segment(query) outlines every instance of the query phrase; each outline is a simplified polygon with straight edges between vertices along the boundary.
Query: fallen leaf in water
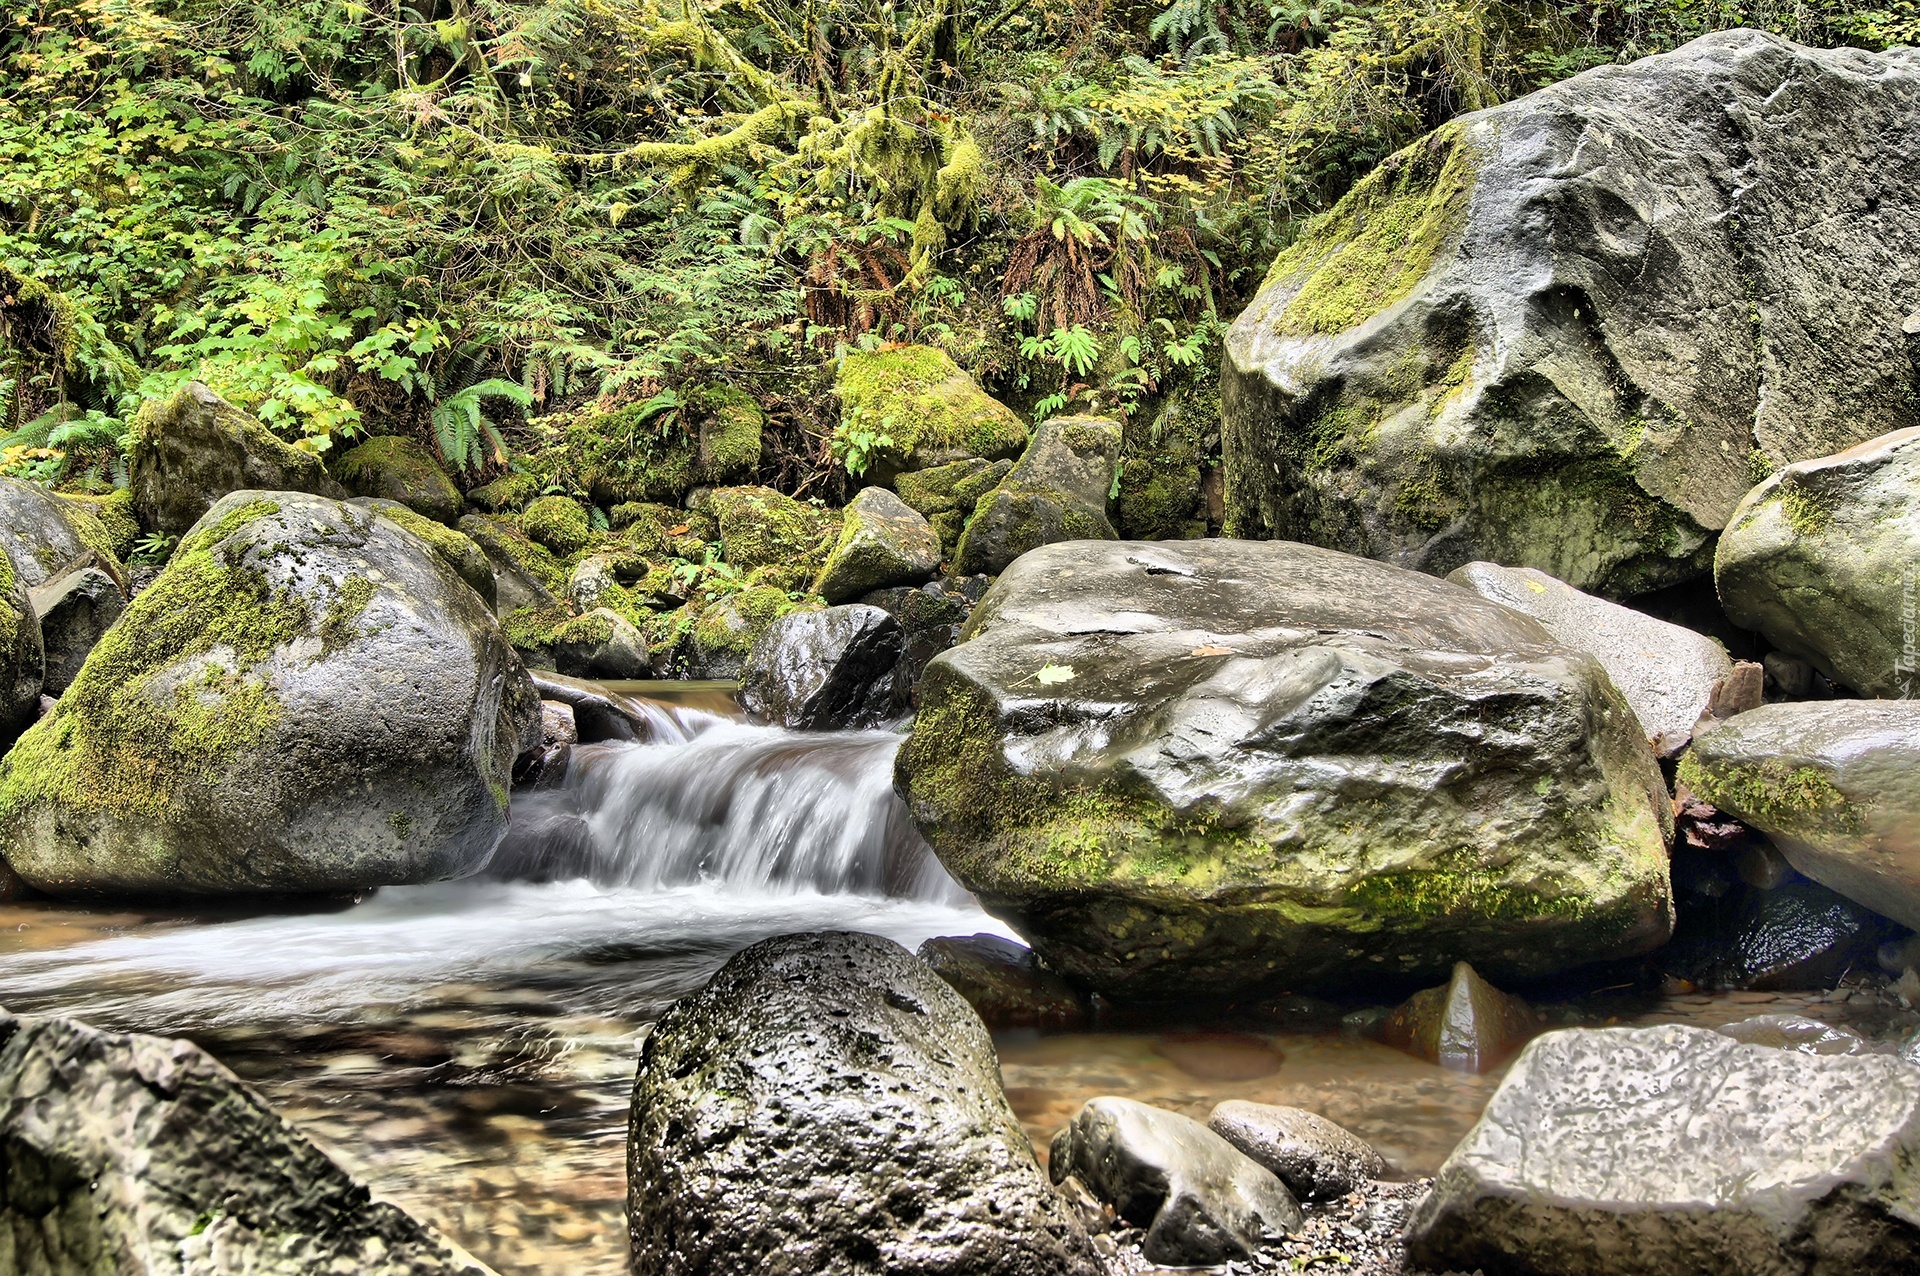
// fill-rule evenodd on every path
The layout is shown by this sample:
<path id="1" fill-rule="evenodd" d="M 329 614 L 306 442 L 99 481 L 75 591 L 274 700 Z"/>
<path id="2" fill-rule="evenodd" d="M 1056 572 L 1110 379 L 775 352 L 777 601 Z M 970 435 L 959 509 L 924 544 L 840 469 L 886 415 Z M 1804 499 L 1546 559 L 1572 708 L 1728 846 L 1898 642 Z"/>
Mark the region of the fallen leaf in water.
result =
<path id="1" fill-rule="evenodd" d="M 1190 654 L 1196 657 L 1240 654 L 1233 649 L 1216 645 L 1203 645 L 1193 649 Z"/>
<path id="2" fill-rule="evenodd" d="M 684 523 L 668 529 L 667 535 L 677 536 L 687 534 L 690 530 L 690 525 Z"/>
<path id="3" fill-rule="evenodd" d="M 1075 678 L 1076 674 L 1071 666 L 1060 666 L 1049 663 L 1036 672 L 1035 677 L 1042 686 L 1068 682 Z"/>

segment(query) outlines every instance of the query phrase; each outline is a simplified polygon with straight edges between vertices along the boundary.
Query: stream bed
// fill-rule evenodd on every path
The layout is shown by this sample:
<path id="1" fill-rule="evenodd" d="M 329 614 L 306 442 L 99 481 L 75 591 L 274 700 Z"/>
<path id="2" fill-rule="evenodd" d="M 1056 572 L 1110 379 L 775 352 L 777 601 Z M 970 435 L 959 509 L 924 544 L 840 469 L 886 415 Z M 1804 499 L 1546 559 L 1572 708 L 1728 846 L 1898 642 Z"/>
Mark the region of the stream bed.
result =
<path id="1" fill-rule="evenodd" d="M 709 689 L 701 701 L 666 705 L 667 739 L 584 751 L 569 786 L 516 808 L 521 875 L 555 880 L 478 880 L 382 890 L 352 905 L 248 910 L 119 909 L 40 903 L 0 906 L 0 1004 L 16 1013 L 68 1013 L 105 1028 L 189 1037 L 261 1089 L 277 1108 L 383 1196 L 429 1220 L 503 1274 L 613 1276 L 626 1270 L 624 1149 L 628 1095 L 644 1028 L 673 1000 L 701 986 L 732 952 L 767 936 L 800 930 L 854 929 L 886 935 L 912 948 L 933 935 L 1012 934 L 949 881 L 904 820 L 889 781 L 897 737 L 874 731 L 805 736 L 738 723 Z M 1199 1116 L 1227 1097 L 1290 1104 L 1322 1113 L 1369 1139 L 1404 1176 L 1430 1175 L 1478 1116 L 1501 1077 L 1450 1072 L 1374 1042 L 1328 1030 L 1004 1034 L 998 1043 L 1008 1097 L 1039 1150 L 1087 1097 L 1117 1093 Z M 1827 993 L 1736 993 L 1588 1002 L 1560 1015 L 1590 1023 L 1726 1023 L 1760 1013 L 1796 1012 L 1881 1034 L 1902 1012 L 1877 988 Z"/>

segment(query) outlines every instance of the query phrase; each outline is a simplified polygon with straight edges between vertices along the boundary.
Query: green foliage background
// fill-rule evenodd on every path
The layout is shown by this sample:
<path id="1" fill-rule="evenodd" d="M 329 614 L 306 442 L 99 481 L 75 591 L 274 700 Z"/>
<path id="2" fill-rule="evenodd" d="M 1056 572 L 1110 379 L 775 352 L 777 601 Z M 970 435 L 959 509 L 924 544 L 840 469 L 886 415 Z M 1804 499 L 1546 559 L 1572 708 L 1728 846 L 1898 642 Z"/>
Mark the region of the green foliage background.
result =
<path id="1" fill-rule="evenodd" d="M 1882 46 L 1920 38 L 1917 0 L 1866 10 L 1771 0 L 1615 0 L 1555 6 L 1452 0 L 1176 0 L 1169 6 L 1078 0 L 2 0 L 0 6 L 0 390 L 8 470 L 97 488 L 115 481 L 116 441 L 137 402 L 197 376 L 303 446 L 321 450 L 365 432 L 417 434 L 472 482 L 502 470 L 508 447 L 539 443 L 538 419 L 584 404 L 655 401 L 702 382 L 750 390 L 770 416 L 763 479 L 830 497 L 837 474 L 827 368 L 846 345 L 908 339 L 941 345 L 1011 402 L 1035 412 L 1091 406 L 1129 416 L 1130 455 L 1154 450 L 1165 405 L 1188 396 L 1187 443 L 1202 451 L 1220 332 L 1295 228 L 1391 151 L 1446 120 L 1600 63 L 1664 50 L 1711 29 L 1750 24 L 1812 43 Z"/>

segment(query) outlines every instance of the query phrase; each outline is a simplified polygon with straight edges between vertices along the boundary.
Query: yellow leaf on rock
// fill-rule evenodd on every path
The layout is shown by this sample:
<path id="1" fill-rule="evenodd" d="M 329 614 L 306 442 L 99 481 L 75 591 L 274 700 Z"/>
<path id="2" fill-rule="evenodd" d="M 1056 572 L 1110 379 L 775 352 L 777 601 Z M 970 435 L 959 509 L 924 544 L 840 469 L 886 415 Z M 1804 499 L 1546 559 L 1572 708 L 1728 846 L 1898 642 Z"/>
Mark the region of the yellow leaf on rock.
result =
<path id="1" fill-rule="evenodd" d="M 1239 654 L 1233 649 L 1216 645 L 1203 645 L 1193 649 L 1190 654 L 1195 657 L 1201 657 Z"/>
<path id="2" fill-rule="evenodd" d="M 1067 682 L 1075 678 L 1076 674 L 1071 666 L 1062 666 L 1049 663 L 1043 666 L 1035 675 L 1036 680 L 1043 686 Z"/>

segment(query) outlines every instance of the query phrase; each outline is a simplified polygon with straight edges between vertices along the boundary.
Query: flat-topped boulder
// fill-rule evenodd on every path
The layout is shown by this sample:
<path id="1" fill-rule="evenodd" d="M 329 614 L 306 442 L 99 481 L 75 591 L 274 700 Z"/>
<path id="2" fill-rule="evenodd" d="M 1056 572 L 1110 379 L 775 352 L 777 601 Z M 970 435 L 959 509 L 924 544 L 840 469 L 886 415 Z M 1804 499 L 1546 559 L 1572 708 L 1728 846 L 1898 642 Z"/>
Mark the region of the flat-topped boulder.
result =
<path id="1" fill-rule="evenodd" d="M 428 544 L 372 510 L 300 492 L 242 492 L 223 497 L 183 539 L 168 566 L 95 646 L 55 710 L 31 727 L 0 764 L 0 853 L 29 885 L 51 894 L 174 896 L 346 891 L 462 876 L 482 868 L 504 833 L 512 761 L 537 741 L 538 696 L 485 603 Z"/>
<path id="2" fill-rule="evenodd" d="M 1914 368 L 1902 325 L 1920 295 L 1920 257 L 1895 246 L 1920 241 L 1919 50 L 1813 49 L 1749 29 L 1709 34 L 1669 53 L 1587 71 L 1519 99 L 1459 118 L 1386 160 L 1282 253 L 1226 340 L 1222 372 L 1222 451 L 1231 532 L 1306 540 L 1442 574 L 1475 559 L 1538 568 L 1582 589 L 1618 598 L 1703 575 L 1741 497 L 1767 471 L 1915 424 Z"/>
<path id="3" fill-rule="evenodd" d="M 1407 1226 L 1409 1258 L 1420 1268 L 1498 1273 L 1551 1272 L 1561 1276 L 1776 1276 L 1920 1270 L 1920 1187 L 1909 1168 L 1920 1153 L 1920 1070 L 1889 1055 L 1819 1055 L 1741 1042 L 1703 1028 L 1666 1026 L 1640 1029 L 1566 1030 L 1539 1037 L 1518 1059 L 1480 1120 L 1445 1163 Z"/>
<path id="4" fill-rule="evenodd" d="M 1887 917 L 1920 929 L 1920 700 L 1835 701 L 1770 705 L 1740 714 L 1703 732 L 1682 764 L 1681 776 L 1695 795 L 1765 833 L 1799 872 Z"/>
<path id="5" fill-rule="evenodd" d="M 944 865 L 1064 974 L 1114 996 L 1156 998 L 1361 984 L 1383 977 L 1443 977 L 1459 959 L 1500 980 L 1643 952 L 1665 941 L 1672 926 L 1666 851 L 1671 802 L 1638 720 L 1592 656 L 1556 643 L 1536 621 L 1445 581 L 1364 559 L 1288 542 L 1071 542 L 1041 548 L 1015 561 L 973 612 L 964 641 L 927 665 L 916 724 L 896 763 L 896 782 Z"/>

